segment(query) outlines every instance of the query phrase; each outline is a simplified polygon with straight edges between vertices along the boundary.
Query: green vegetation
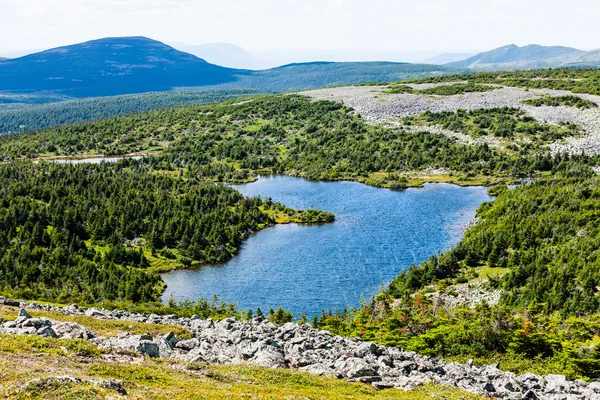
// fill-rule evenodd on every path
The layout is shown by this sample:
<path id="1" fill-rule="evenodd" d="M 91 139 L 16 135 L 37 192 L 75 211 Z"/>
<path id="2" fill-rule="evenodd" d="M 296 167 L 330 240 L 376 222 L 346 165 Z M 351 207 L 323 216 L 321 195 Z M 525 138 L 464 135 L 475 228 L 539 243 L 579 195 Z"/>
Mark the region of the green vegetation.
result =
<path id="1" fill-rule="evenodd" d="M 404 175 L 429 168 L 442 168 L 471 177 L 479 175 L 509 180 L 552 168 L 553 158 L 545 154 L 533 154 L 525 148 L 517 155 L 490 148 L 486 145 L 474 146 L 460 144 L 454 139 L 429 133 L 409 132 L 369 125 L 342 105 L 325 101 L 313 102 L 302 96 L 269 96 L 241 101 L 229 101 L 217 105 L 171 109 L 40 131 L 0 137 L 0 157 L 5 159 L 99 154 L 153 153 L 142 162 L 148 169 L 208 181 L 247 181 L 250 173 L 279 173 L 319 180 L 355 180 L 375 185 L 400 189 L 411 184 Z M 461 182 L 456 173 L 453 182 Z"/>
<path id="2" fill-rule="evenodd" d="M 411 87 L 410 86 L 398 83 L 394 83 L 389 85 L 389 89 L 384 93 L 393 94 L 414 94 L 415 90 Z"/>
<path id="3" fill-rule="evenodd" d="M 565 176 L 537 180 L 533 183 L 502 193 L 493 203 L 483 205 L 478 212 L 481 222 L 469 230 L 460 244 L 443 255 L 434 257 L 419 268 L 414 268 L 399 276 L 389 287 L 390 294 L 400 297 L 442 279 L 454 278 L 469 273 L 470 269 L 481 266 L 508 268 L 509 272 L 496 282 L 490 281 L 492 286 L 501 287 L 507 294 L 504 300 L 510 307 L 521 308 L 531 304 L 542 304 L 546 313 L 558 311 L 565 315 L 583 314 L 597 312 L 600 308 L 597 284 L 600 280 L 600 258 L 596 251 L 600 238 L 600 202 L 599 177 L 575 170 L 569 170 Z"/>
<path id="4" fill-rule="evenodd" d="M 584 167 L 572 164 L 551 176 L 517 188 L 501 192 L 495 201 L 481 206 L 477 214 L 481 222 L 469 229 L 464 238 L 456 247 L 400 274 L 372 303 L 350 313 L 324 314 L 316 322 L 321 327 L 339 333 L 354 335 L 426 354 L 461 359 L 474 358 L 484 363 L 501 362 L 503 368 L 517 372 L 560 373 L 573 377 L 600 378 L 600 296 L 598 286 L 600 279 L 600 260 L 597 249 L 600 245 L 600 178 Z M 499 304 L 492 307 L 484 304 L 474 309 L 463 307 L 451 310 L 436 306 L 428 294 L 437 290 L 452 295 L 452 284 L 471 281 L 484 276 L 488 290 L 502 289 L 504 293 Z"/>
<path id="5" fill-rule="evenodd" d="M 91 303 L 107 300 L 156 301 L 164 287 L 146 253 L 157 259 L 177 260 L 176 266 L 187 266 L 226 261 L 232 257 L 248 234 L 272 223 L 284 209 L 289 222 L 320 223 L 333 221 L 333 215 L 315 210 L 298 212 L 259 198 L 245 198 L 238 192 L 221 184 L 208 184 L 192 178 L 176 178 L 163 174 L 151 174 L 142 162 L 111 164 L 60 165 L 49 163 L 14 162 L 0 166 L 0 185 L 4 190 L 0 206 L 0 291 L 19 297 L 64 301 L 70 300 Z M 271 216 L 263 211 L 263 207 L 272 209 Z"/>
<path id="6" fill-rule="evenodd" d="M 476 73 L 465 75 L 444 75 L 426 78 L 410 81 L 412 83 L 437 83 L 463 81 L 476 84 L 497 84 L 507 86 L 519 87 L 537 89 L 543 89 L 566 90 L 575 93 L 584 93 L 596 95 L 600 95 L 600 69 L 561 68 L 563 69 L 552 69 L 509 72 L 490 72 Z"/>
<path id="7" fill-rule="evenodd" d="M 454 112 L 448 111 L 434 113 L 429 111 L 417 116 L 405 118 L 404 122 L 409 125 L 416 124 L 435 125 L 450 130 L 463 133 L 473 137 L 477 137 L 490 135 L 497 138 L 508 139 L 512 144 L 517 139 L 526 139 L 536 144 L 552 142 L 567 137 L 575 136 L 581 133 L 581 127 L 571 123 L 562 123 L 557 125 L 541 124 L 524 112 L 516 108 L 502 107 L 504 108 L 479 109 L 470 111 L 458 110 Z"/>
<path id="8" fill-rule="evenodd" d="M 81 99 L 69 99 L 50 97 L 39 95 L 0 95 L 0 134 L 8 132 L 19 132 L 72 124 L 92 120 L 99 120 L 121 115 L 131 114 L 184 105 L 218 102 L 226 99 L 254 95 L 261 93 L 257 90 L 228 89 L 202 90 L 189 89 L 164 92 L 155 92 L 130 95 Z"/>
<path id="9" fill-rule="evenodd" d="M 51 340 L 37 335 L 19 336 L 0 334 L 0 353 L 40 354 L 45 354 L 55 356 L 70 356 L 99 357 L 101 353 L 97 346 L 86 340 L 80 339 L 57 339 Z"/>
<path id="10" fill-rule="evenodd" d="M 472 83 L 468 82 L 469 83 L 459 83 L 448 85 L 442 85 L 430 88 L 417 91 L 417 93 L 427 95 L 439 95 L 446 96 L 462 94 L 466 93 L 479 92 L 485 92 L 495 90 L 499 88 L 497 87 Z"/>
<path id="11" fill-rule="evenodd" d="M 577 96 L 569 95 L 564 96 L 546 96 L 539 98 L 531 99 L 523 101 L 523 103 L 537 107 L 543 106 L 547 106 L 556 107 L 561 106 L 574 107 L 582 109 L 596 108 L 598 105 L 595 103 Z"/>
<path id="12" fill-rule="evenodd" d="M 350 313 L 325 313 L 315 322 L 319 327 L 343 335 L 357 335 L 366 340 L 398 347 L 426 355 L 464 362 L 471 358 L 479 365 L 500 363 L 500 368 L 519 374 L 529 372 L 543 375 L 552 374 L 564 374 L 572 378 L 597 379 L 600 375 L 600 326 L 598 313 L 586 316 L 564 318 L 557 314 L 543 314 L 535 305 L 520 310 L 527 315 L 520 314 L 504 306 L 480 306 L 474 309 L 461 307 L 449 310 L 435 305 L 422 291 L 415 296 L 408 298 L 392 309 L 392 299 L 380 294 L 378 301 Z"/>
<path id="13" fill-rule="evenodd" d="M 398 83 L 394 83 L 390 84 L 390 88 L 384 93 L 393 94 L 411 94 L 434 95 L 448 96 L 474 92 L 485 92 L 495 90 L 499 88 L 493 86 L 477 84 L 469 82 L 470 83 L 457 83 L 446 85 L 441 85 L 426 89 L 418 90 L 404 84 Z"/>
<path id="14" fill-rule="evenodd" d="M 230 259 L 248 234 L 270 224 L 293 222 L 325 223 L 334 220 L 331 214 L 316 210 L 293 210 L 267 199 L 246 198 L 221 182 L 248 182 L 258 173 L 280 173 L 320 180 L 352 180 L 397 190 L 429 181 L 487 184 L 498 198 L 481 206 L 477 214 L 481 222 L 470 228 L 458 246 L 402 273 L 370 303 L 350 312 L 326 313 L 312 322 L 324 329 L 424 353 L 464 361 L 470 357 L 481 363 L 502 362 L 501 367 L 517 372 L 560 373 L 589 379 L 600 377 L 600 296 L 598 290 L 600 263 L 600 179 L 588 168 L 598 164 L 598 157 L 546 153 L 545 143 L 580 133 L 578 126 L 541 124 L 514 108 L 432 113 L 405 119 L 407 124 L 437 125 L 475 137 L 492 136 L 507 144 L 506 149 L 466 145 L 440 135 L 367 125 L 360 117 L 342 105 L 325 101 L 313 102 L 302 96 L 274 96 L 229 100 L 219 104 L 166 109 L 88 123 L 0 137 L 0 186 L 4 191 L 0 203 L 0 291 L 9 296 L 103 305 L 107 307 L 185 316 L 250 318 L 263 312 L 242 312 L 217 300 L 160 305 L 155 302 L 164 286 L 155 271 Z M 222 396 L 203 384 L 189 385 L 189 372 L 155 361 L 149 364 L 121 366 L 94 364 L 86 370 L 90 375 L 120 377 L 129 383 L 128 390 L 155 390 L 158 398 L 167 385 L 188 395 L 187 387 L 192 385 L 199 395 Z M 265 384 L 275 394 L 311 396 L 316 387 L 343 398 L 346 388 L 305 381 L 304 375 L 264 376 L 254 370 L 206 368 L 225 382 L 231 392 L 247 390 L 262 397 Z M 465 78 L 471 86 L 508 82 L 569 82 L 573 90 L 594 90 L 596 71 L 552 70 L 538 73 L 473 74 Z M 435 304 L 430 293 L 441 292 L 454 297 L 455 284 L 483 285 L 486 290 L 503 289 L 500 304 L 448 309 Z M 125 159 L 115 164 L 68 166 L 43 162 L 46 157 L 148 153 L 142 160 Z M 279 308 L 266 314 L 275 323 L 291 322 L 293 315 Z M 506 182 L 533 175 L 536 181 L 515 189 L 506 188 Z M 446 175 L 427 176 L 427 168 L 448 170 Z M 388 394 L 352 387 L 353 392 L 365 390 L 365 397 Z M 146 327 L 133 325 L 123 329 L 138 332 Z M 106 331 L 122 329 L 117 325 L 106 325 Z M 449 78 L 439 77 L 427 81 L 444 82 Z M 42 158 L 38 165 L 23 160 Z M 302 382 L 296 386 L 285 386 L 297 379 Z"/>

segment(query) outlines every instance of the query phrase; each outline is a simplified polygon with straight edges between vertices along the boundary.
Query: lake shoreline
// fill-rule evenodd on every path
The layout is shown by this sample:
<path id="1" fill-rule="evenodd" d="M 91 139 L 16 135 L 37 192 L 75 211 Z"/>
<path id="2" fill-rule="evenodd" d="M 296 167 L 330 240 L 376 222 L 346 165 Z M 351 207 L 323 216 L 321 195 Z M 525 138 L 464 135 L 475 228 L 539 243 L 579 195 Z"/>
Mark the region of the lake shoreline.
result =
<path id="1" fill-rule="evenodd" d="M 304 287 L 318 286 L 319 290 L 314 293 L 311 302 L 329 298 L 332 292 L 338 292 L 338 300 L 329 304 L 332 308 L 356 305 L 359 297 L 369 298 L 400 271 L 454 245 L 462 238 L 465 229 L 481 202 L 493 200 L 485 187 L 462 187 L 447 183 L 427 183 L 417 190 L 383 190 L 356 181 L 329 182 L 312 180 L 284 175 L 261 175 L 255 183 L 231 186 L 246 196 L 270 197 L 295 209 L 318 208 L 333 212 L 336 216 L 336 223 L 322 226 L 310 227 L 293 224 L 277 224 L 253 233 L 246 239 L 234 257 L 225 263 L 209 264 L 173 270 L 160 274 L 166 286 L 162 296 L 163 303 L 172 295 L 176 301 L 216 295 L 229 303 L 235 303 L 244 308 L 256 308 L 245 303 L 246 296 L 254 296 L 254 291 L 262 291 L 252 282 L 264 280 L 264 285 L 277 293 L 279 285 L 293 297 L 312 297 L 306 294 L 292 295 L 289 285 L 299 287 L 293 292 L 302 293 L 302 282 L 307 282 Z M 271 193 L 262 191 L 261 187 L 277 186 L 276 182 L 299 187 L 290 189 L 290 193 L 303 197 L 303 201 L 295 202 L 291 198 L 275 196 Z M 374 232 L 368 218 L 375 218 L 381 229 Z M 340 190 L 350 192 L 337 194 L 342 197 L 318 198 Z M 340 268 L 345 272 L 340 276 L 335 274 L 328 277 L 326 272 Z M 371 208 L 366 217 L 359 212 L 361 205 Z M 271 304 L 289 309 L 290 303 L 279 301 Z M 218 288 L 229 280 L 233 281 L 232 288 Z M 350 281 L 353 288 L 347 295 L 342 294 Z M 311 272 L 303 272 L 299 259 Z M 366 283 L 352 275 L 365 275 Z M 303 187 L 309 187 L 309 193 L 304 194 L 299 190 Z M 261 307 L 270 305 L 268 301 L 261 301 Z M 435 201 L 443 201 L 438 207 Z M 373 203 L 368 207 L 367 199 Z"/>

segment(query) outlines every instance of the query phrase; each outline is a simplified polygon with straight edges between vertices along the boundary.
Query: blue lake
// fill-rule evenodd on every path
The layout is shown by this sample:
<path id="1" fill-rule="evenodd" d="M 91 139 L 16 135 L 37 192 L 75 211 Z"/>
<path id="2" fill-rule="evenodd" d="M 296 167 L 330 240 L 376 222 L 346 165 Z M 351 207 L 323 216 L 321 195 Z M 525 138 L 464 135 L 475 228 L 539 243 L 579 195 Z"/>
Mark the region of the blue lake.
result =
<path id="1" fill-rule="evenodd" d="M 190 270 L 181 270 L 163 274 L 167 287 L 162 300 L 172 297 L 176 300 L 218 297 L 227 302 L 236 303 L 243 309 L 260 307 L 263 311 L 280 306 L 294 312 L 297 318 L 303 312 L 311 316 L 325 310 L 359 305 L 361 299 L 368 300 L 384 285 L 392 280 L 400 271 L 456 244 L 462 237 L 466 223 L 473 219 L 477 208 L 483 202 L 492 200 L 484 187 L 461 187 L 445 184 L 426 184 L 424 188 L 399 191 L 379 189 L 353 182 L 316 182 L 285 176 L 263 177 L 254 183 L 234 187 L 246 196 L 268 197 L 289 207 L 304 209 L 311 207 L 332 212 L 336 215 L 335 223 L 321 226 L 279 225 L 260 231 L 245 241 L 238 255 L 227 263 Z"/>

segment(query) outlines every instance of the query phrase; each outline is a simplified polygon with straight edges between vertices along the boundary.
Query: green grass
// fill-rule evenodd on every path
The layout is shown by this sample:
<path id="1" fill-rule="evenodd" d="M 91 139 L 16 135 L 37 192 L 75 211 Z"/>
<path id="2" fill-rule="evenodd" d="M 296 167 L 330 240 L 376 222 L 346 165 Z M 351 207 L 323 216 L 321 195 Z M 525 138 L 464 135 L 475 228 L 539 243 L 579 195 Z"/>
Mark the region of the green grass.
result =
<path id="1" fill-rule="evenodd" d="M 483 398 L 457 389 L 428 384 L 411 391 L 392 389 L 378 391 L 367 385 L 359 383 L 350 383 L 330 377 L 322 377 L 292 370 L 277 370 L 247 366 L 184 365 L 169 361 L 144 360 L 139 363 L 112 363 L 60 357 L 40 357 L 35 360 L 39 367 L 33 371 L 21 367 L 27 365 L 29 360 L 12 356 L 6 359 L 0 369 L 4 391 L 8 398 L 61 399 L 95 399 L 117 396 L 115 392 L 86 383 L 78 384 L 67 384 L 33 385 L 28 390 L 19 392 L 15 389 L 31 379 L 68 374 L 85 379 L 117 379 L 123 382 L 129 398 L 140 399 L 286 399 L 372 399 L 422 400 L 435 398 L 475 400 Z"/>
<path id="2" fill-rule="evenodd" d="M 486 279 L 490 277 L 501 277 L 510 271 L 509 270 L 508 268 L 496 267 L 483 266 L 475 269 L 476 273 L 482 278 Z"/>
<path id="3" fill-rule="evenodd" d="M 53 356 L 69 356 L 76 355 L 94 358 L 99 357 L 101 353 L 97 346 L 85 340 L 77 339 L 54 339 L 33 335 L 26 335 L 22 336 L 12 335 L 0 334 L 0 353 L 27 355 L 32 355 L 36 356 L 41 354 Z"/>

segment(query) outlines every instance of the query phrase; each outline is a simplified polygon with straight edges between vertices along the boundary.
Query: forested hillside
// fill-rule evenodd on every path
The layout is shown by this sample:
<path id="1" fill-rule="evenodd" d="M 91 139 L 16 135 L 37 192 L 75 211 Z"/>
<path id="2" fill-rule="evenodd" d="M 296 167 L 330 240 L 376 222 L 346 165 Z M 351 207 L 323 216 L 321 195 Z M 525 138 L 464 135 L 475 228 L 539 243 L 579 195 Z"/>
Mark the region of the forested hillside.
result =
<path id="1" fill-rule="evenodd" d="M 257 198 L 245 198 L 238 192 L 226 186 L 203 183 L 195 179 L 174 178 L 163 174 L 152 174 L 144 163 L 92 164 L 74 166 L 45 163 L 16 162 L 0 165 L 0 185 L 4 191 L 0 204 L 0 290 L 5 294 L 30 298 L 65 301 L 74 300 L 90 303 L 106 300 L 155 301 L 163 289 L 157 269 L 225 261 L 232 257 L 249 233 L 273 223 L 278 212 L 286 211 L 293 222 L 325 222 L 332 219 L 331 215 L 309 210 L 303 215 Z"/>
<path id="2" fill-rule="evenodd" d="M 480 53 L 464 60 L 449 63 L 446 65 L 465 68 L 495 70 L 542 68 L 569 64 L 585 55 L 584 51 L 569 47 L 557 46 L 551 46 L 529 45 L 521 47 L 512 44 L 489 51 Z"/>
<path id="3" fill-rule="evenodd" d="M 161 91 L 183 86 L 203 86 L 217 84 L 237 79 L 233 76 L 234 70 L 214 65 L 190 54 L 178 51 L 160 42 L 142 37 L 121 37 L 100 39 L 32 54 L 0 63 L 0 90 L 19 93 L 52 92 L 77 97 L 105 96 L 152 91 Z"/>
<path id="4" fill-rule="evenodd" d="M 532 154 L 526 145 L 518 152 L 507 152 L 491 148 L 485 145 L 470 146 L 444 136 L 398 130 L 369 125 L 341 104 L 323 101 L 313 102 L 305 97 L 285 95 L 256 98 L 240 101 L 230 101 L 212 106 L 176 108 L 41 131 L 0 137 L 0 157 L 5 159 L 94 154 L 114 155 L 143 152 L 155 155 L 145 161 L 156 169 L 196 171 L 212 163 L 224 161 L 240 168 L 241 172 L 263 170 L 316 179 L 333 180 L 356 180 L 379 186 L 401 188 L 415 183 L 408 182 L 402 172 L 421 171 L 427 168 L 444 168 L 454 172 L 447 180 L 466 183 L 477 175 L 484 180 L 504 179 L 509 180 L 551 169 L 554 161 L 549 154 L 541 152 Z"/>
<path id="5" fill-rule="evenodd" d="M 49 99 L 38 96 L 21 96 L 9 95 L 5 97 L 0 97 L 0 134 L 35 130 L 63 125 L 68 125 L 91 120 L 99 120 L 122 115 L 137 113 L 184 105 L 209 103 L 222 101 L 227 99 L 261 94 L 256 90 L 233 89 L 227 90 L 204 90 L 190 89 L 116 96 L 78 99 L 53 98 Z"/>
<path id="6" fill-rule="evenodd" d="M 413 268 L 396 279 L 390 286 L 390 294 L 401 297 L 443 279 L 454 279 L 461 276 L 468 277 L 481 267 L 506 269 L 502 278 L 491 283 L 507 291 L 505 301 L 507 305 L 520 308 L 533 304 L 541 304 L 546 312 L 560 311 L 564 315 L 597 312 L 600 308 L 600 299 L 598 285 L 600 281 L 600 260 L 596 251 L 599 245 L 600 209 L 600 179 L 592 173 L 569 170 L 555 177 L 538 180 L 525 186 L 503 192 L 493 203 L 482 206 L 477 213 L 481 221 L 468 231 L 461 243 L 449 252 L 433 258 L 419 268 Z"/>

